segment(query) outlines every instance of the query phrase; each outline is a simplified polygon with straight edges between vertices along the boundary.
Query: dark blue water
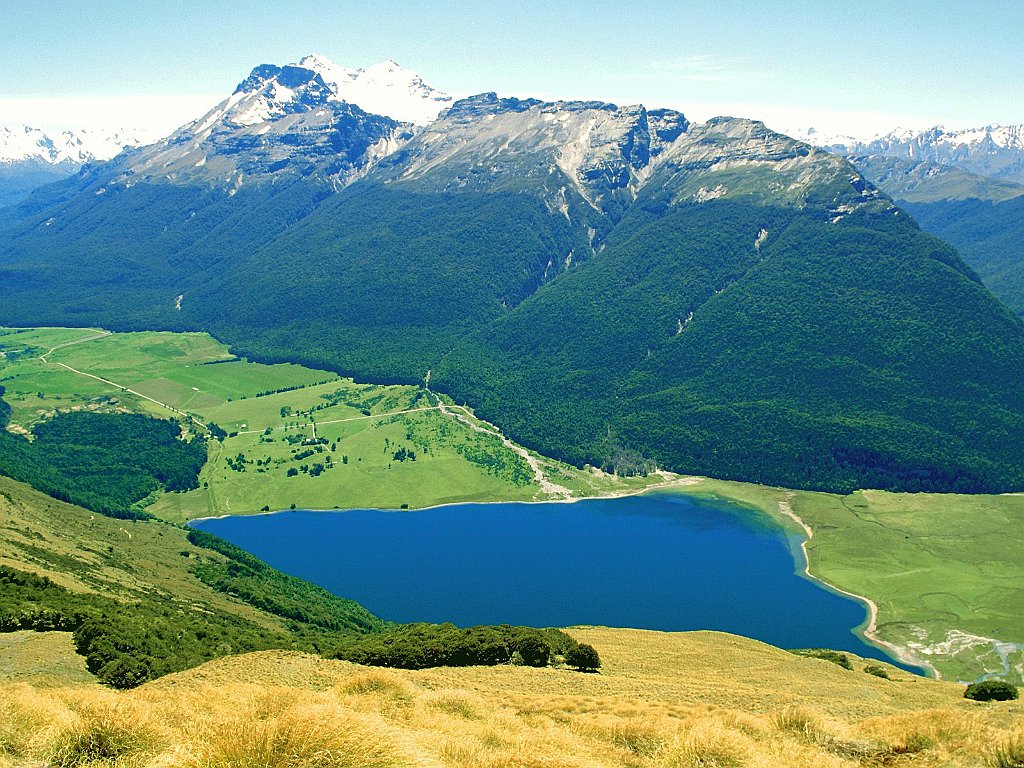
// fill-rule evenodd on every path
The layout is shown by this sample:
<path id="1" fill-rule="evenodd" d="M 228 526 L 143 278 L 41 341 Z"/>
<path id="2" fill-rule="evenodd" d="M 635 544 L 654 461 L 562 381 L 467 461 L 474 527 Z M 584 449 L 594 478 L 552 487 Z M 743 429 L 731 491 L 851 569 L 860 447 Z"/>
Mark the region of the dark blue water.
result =
<path id="1" fill-rule="evenodd" d="M 461 626 L 505 623 L 538 626 L 598 625 L 668 630 L 714 629 L 749 636 L 783 648 L 826 647 L 893 662 L 885 653 L 861 640 L 851 631 L 867 619 L 863 604 L 826 589 L 798 574 L 793 539 L 761 514 L 727 502 L 666 494 L 649 495 L 561 504 L 464 504 L 411 512 L 356 510 L 337 512 L 294 511 L 269 515 L 206 520 L 193 524 L 246 549 L 281 570 L 316 583 L 337 594 L 355 599 L 377 615 L 397 622 L 450 621 Z"/>

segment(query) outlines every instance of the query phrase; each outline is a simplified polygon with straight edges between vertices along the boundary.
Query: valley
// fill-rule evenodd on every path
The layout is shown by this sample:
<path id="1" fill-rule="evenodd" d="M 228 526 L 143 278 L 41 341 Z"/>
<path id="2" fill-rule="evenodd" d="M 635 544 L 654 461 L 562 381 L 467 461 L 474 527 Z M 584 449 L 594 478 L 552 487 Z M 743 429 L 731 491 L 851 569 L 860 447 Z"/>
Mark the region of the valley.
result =
<path id="1" fill-rule="evenodd" d="M 419 508 L 462 502 L 541 501 L 562 496 L 545 492 L 521 454 L 450 401 L 442 411 L 440 395 L 413 385 L 363 385 L 328 372 L 284 364 L 266 365 L 235 358 L 224 345 L 203 334 L 154 333 L 110 334 L 90 329 L 5 329 L 0 336 L 0 384 L 12 409 L 8 430 L 25 433 L 42 420 L 83 409 L 178 418 L 186 430 L 206 433 L 211 424 L 225 434 L 208 442 L 209 457 L 194 491 L 154 494 L 139 506 L 160 519 L 178 523 L 202 517 L 253 514 L 284 509 Z M 815 535 L 806 543 L 811 575 L 842 590 L 871 599 L 879 610 L 871 639 L 896 650 L 909 663 L 930 666 L 949 679 L 971 679 L 1004 671 L 1009 679 L 1024 680 L 1024 624 L 1024 577 L 1017 553 L 1024 544 L 1024 496 L 905 494 L 863 491 L 848 495 L 816 493 L 664 473 L 625 478 L 561 463 L 530 452 L 548 482 L 567 488 L 575 498 L 628 495 L 646 490 L 727 499 L 758 510 L 792 532 L 794 543 L 807 535 L 786 512 L 796 514 Z M 803 555 L 793 543 L 797 571 Z"/>
<path id="2" fill-rule="evenodd" d="M 0 130 L 0 768 L 1022 768 L 1024 755 L 1024 415 L 1024 139 L 1017 8 L 966 7 L 958 25 L 934 24 L 935 11 L 837 6 L 827 13 L 746 3 L 610 7 L 527 4 L 492 25 L 484 8 L 393 6 L 381 12 L 339 4 L 119 9 L 101 1 L 78 15 L 11 9 Z M 386 48 L 439 72 L 436 87 L 392 59 L 350 68 L 308 46 L 359 58 Z"/>
<path id="3" fill-rule="evenodd" d="M 5 357 L 0 363 L 0 380 L 13 411 L 8 429 L 25 433 L 39 420 L 62 411 L 127 411 L 181 419 L 188 429 L 208 433 L 208 423 L 223 431 L 222 440 L 210 440 L 210 459 L 202 472 L 202 488 L 149 500 L 151 513 L 174 522 L 220 514 L 249 514 L 297 506 L 326 509 L 344 507 L 414 508 L 461 501 L 542 500 L 548 498 L 531 464 L 461 406 L 440 404 L 439 396 L 419 386 L 362 385 L 328 372 L 288 364 L 264 365 L 234 358 L 223 345 L 204 334 L 147 333 L 102 335 L 85 329 L 11 331 L 0 337 Z M 662 475 L 620 477 L 574 467 L 531 454 L 545 481 L 583 496 L 633 492 L 667 481 Z"/>

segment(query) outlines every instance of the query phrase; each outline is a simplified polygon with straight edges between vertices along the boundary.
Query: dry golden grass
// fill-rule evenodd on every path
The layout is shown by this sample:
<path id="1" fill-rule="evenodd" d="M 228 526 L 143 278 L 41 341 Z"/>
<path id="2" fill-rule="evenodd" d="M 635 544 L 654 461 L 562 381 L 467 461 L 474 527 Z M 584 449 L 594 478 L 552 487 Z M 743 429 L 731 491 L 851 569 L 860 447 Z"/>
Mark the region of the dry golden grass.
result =
<path id="1" fill-rule="evenodd" d="M 1016 702 L 979 704 L 962 699 L 962 687 L 901 676 L 893 682 L 812 659 L 799 658 L 756 642 L 714 633 L 660 633 L 580 627 L 572 634 L 598 647 L 606 666 L 600 675 L 511 667 L 407 671 L 367 668 L 282 650 L 225 658 L 124 693 L 89 684 L 45 688 L 15 681 L 0 682 L 0 766 L 116 766 L 123 768 L 319 768 L 425 766 L 471 768 L 561 768 L 627 766 L 640 768 L 846 768 L 850 766 L 921 766 L 925 768 L 1019 768 L 1024 752 L 1024 706 Z"/>

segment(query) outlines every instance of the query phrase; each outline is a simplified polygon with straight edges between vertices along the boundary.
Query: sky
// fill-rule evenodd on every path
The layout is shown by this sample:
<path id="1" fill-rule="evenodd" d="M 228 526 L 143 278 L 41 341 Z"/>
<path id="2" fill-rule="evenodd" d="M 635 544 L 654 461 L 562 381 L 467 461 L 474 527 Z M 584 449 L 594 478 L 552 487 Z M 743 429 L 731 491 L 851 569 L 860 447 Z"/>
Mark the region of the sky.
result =
<path id="1" fill-rule="evenodd" d="M 417 71 L 434 87 L 458 96 L 486 91 L 548 99 L 598 99 L 615 103 L 677 108 L 697 121 L 719 114 L 757 118 L 782 131 L 813 126 L 825 132 L 866 136 L 898 127 L 920 128 L 941 124 L 951 128 L 1024 123 L 1024 58 L 1020 53 L 1020 31 L 1024 29 L 1024 3 L 1019 0 L 863 0 L 845 3 L 771 0 L 679 0 L 675 2 L 546 0 L 458 3 L 259 0 L 159 0 L 0 0 L 4 39 L 0 47 L 0 125 L 29 124 L 46 129 L 130 127 L 158 137 L 201 114 L 229 94 L 256 64 L 292 64 L 308 53 L 319 53 L 347 67 L 366 66 L 388 58 Z"/>

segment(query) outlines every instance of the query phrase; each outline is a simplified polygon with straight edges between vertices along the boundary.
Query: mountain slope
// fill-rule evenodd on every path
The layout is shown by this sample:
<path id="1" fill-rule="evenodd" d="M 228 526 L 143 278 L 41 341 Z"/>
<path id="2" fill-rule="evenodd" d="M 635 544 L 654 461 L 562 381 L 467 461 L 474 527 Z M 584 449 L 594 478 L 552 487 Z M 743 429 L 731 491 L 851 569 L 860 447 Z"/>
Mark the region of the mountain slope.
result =
<path id="1" fill-rule="evenodd" d="M 353 601 L 339 598 L 313 585 L 277 572 L 246 553 L 238 554 L 225 542 L 211 544 L 177 527 L 156 521 L 114 520 L 50 498 L 8 478 L 0 477 L 0 583 L 0 631 L 57 629 L 76 630 L 76 643 L 91 671 L 110 684 L 123 688 L 242 649 L 290 648 L 317 650 L 320 644 L 333 644 L 340 633 L 382 630 L 386 624 Z"/>
<path id="2" fill-rule="evenodd" d="M 39 194 L 12 214 L 0 259 L 0 320 L 18 324 L 99 323 L 116 328 L 151 326 L 210 330 L 251 356 L 301 361 L 382 380 L 424 380 L 475 405 L 520 441 L 565 459 L 627 469 L 656 463 L 669 469 L 800 487 L 847 491 L 860 486 L 922 490 L 1001 491 L 1024 487 L 1019 447 L 1024 443 L 1024 328 L 981 285 L 952 249 L 929 236 L 843 158 L 769 131 L 760 123 L 725 117 L 692 126 L 681 113 L 592 102 L 544 102 L 482 95 L 463 100 L 417 130 L 338 101 L 323 77 L 309 68 L 258 67 L 221 106 L 162 143 Z"/>
<path id="3" fill-rule="evenodd" d="M 982 489 L 998 475 L 1019 484 L 1022 394 L 1012 371 L 1024 361 L 1020 325 L 992 299 L 948 247 L 920 232 L 911 220 L 869 189 L 843 160 L 823 158 L 752 123 L 740 131 L 726 121 L 693 134 L 695 148 L 713 145 L 725 156 L 709 168 L 680 147 L 681 172 L 666 166 L 648 184 L 603 251 L 455 349 L 435 371 L 435 381 L 497 420 L 519 440 L 577 462 L 596 459 L 611 467 L 624 448 L 639 451 L 669 468 L 796 487 L 840 488 L 878 487 Z M 759 156 L 738 176 L 738 160 L 766 142 L 777 142 L 779 165 L 798 179 L 819 163 L 845 169 L 846 179 L 816 173 L 786 208 L 783 195 L 753 195 L 744 187 L 759 170 L 788 191 L 797 187 Z M 808 204 L 816 195 L 829 199 L 836 217 Z M 696 190 L 675 206 L 665 200 L 665 192 Z M 696 203 L 708 189 L 722 189 L 721 199 Z"/>
<path id="4" fill-rule="evenodd" d="M 925 230 L 952 244 L 992 291 L 1018 314 L 1024 314 L 1024 205 L 1024 185 L 970 173 L 958 167 L 913 160 L 872 155 L 850 159 L 860 170 L 916 218 Z"/>

